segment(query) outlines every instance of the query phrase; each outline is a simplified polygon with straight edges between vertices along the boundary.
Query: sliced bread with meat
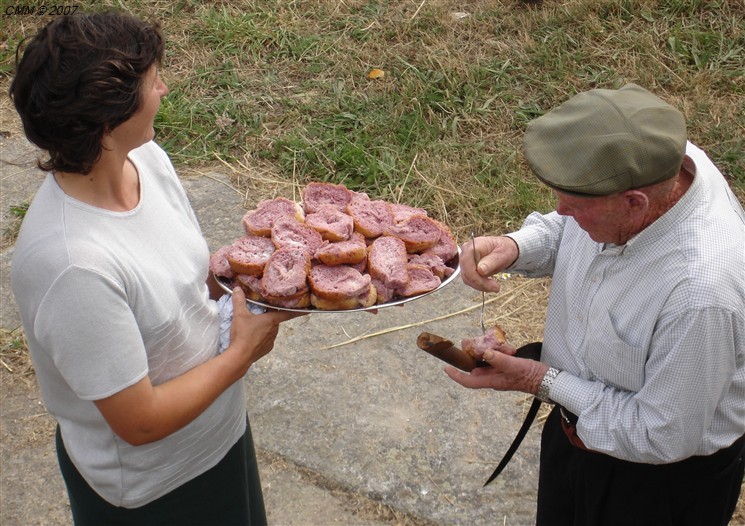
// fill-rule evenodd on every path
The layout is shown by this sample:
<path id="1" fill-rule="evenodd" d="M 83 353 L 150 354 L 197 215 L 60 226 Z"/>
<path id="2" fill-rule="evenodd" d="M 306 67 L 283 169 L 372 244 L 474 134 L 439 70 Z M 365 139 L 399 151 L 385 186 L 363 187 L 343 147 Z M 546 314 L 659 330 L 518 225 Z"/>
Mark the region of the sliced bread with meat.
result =
<path id="1" fill-rule="evenodd" d="M 344 211 L 352 198 L 353 192 L 342 185 L 338 184 L 319 182 L 310 182 L 302 190 L 303 207 L 306 214 L 316 213 L 323 205 L 330 205 L 340 210 Z"/>
<path id="2" fill-rule="evenodd" d="M 394 290 L 403 289 L 407 284 L 409 280 L 407 265 L 407 256 L 406 247 L 404 243 L 401 239 L 390 236 L 383 236 L 375 239 L 369 247 L 368 256 L 368 271 L 372 278 L 381 282 L 388 287 Z"/>
<path id="3" fill-rule="evenodd" d="M 319 207 L 316 212 L 307 214 L 305 218 L 305 224 L 311 227 L 320 233 L 323 239 L 333 242 L 345 241 L 350 238 L 354 230 L 354 223 L 352 217 L 342 210 L 331 205 L 326 204 Z"/>
<path id="4" fill-rule="evenodd" d="M 237 274 L 246 274 L 256 276 L 262 276 L 264 268 L 270 257 L 275 250 L 275 246 L 273 242 L 270 238 L 258 236 L 244 236 L 236 241 L 230 248 L 226 256 L 232 270 Z"/>
<path id="5" fill-rule="evenodd" d="M 257 205 L 255 209 L 251 210 L 244 215 L 242 220 L 244 228 L 247 234 L 266 237 L 271 235 L 271 230 L 276 221 L 286 218 L 293 218 L 299 222 L 304 222 L 304 213 L 302 207 L 298 204 L 284 197 L 279 197 L 273 199 L 261 201 Z"/>

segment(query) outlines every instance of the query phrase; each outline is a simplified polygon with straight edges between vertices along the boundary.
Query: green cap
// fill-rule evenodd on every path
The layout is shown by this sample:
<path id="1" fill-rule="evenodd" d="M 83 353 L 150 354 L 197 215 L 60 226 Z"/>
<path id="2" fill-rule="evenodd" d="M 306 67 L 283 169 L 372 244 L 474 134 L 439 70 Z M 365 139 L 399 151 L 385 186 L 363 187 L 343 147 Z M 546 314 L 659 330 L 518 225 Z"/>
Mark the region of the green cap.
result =
<path id="1" fill-rule="evenodd" d="M 678 173 L 685 154 L 686 142 L 686 128 L 684 116 L 676 109 L 648 91 L 634 84 L 629 84 L 617 90 L 595 89 L 578 94 L 561 105 L 528 124 L 523 143 L 524 156 L 536 176 L 546 184 L 558 190 L 575 194 L 600 196 L 612 194 L 657 183 L 673 177 Z"/>

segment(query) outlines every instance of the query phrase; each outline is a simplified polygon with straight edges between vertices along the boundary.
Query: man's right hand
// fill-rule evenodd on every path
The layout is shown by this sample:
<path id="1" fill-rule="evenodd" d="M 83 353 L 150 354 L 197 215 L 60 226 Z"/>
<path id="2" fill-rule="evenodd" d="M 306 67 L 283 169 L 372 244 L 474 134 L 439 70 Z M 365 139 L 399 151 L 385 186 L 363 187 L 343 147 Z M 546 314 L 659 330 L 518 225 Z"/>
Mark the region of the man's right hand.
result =
<path id="1" fill-rule="evenodd" d="M 472 242 L 465 243 L 462 247 L 460 256 L 461 278 L 465 284 L 477 290 L 488 292 L 498 292 L 501 284 L 489 277 L 511 266 L 519 256 L 519 250 L 515 240 L 506 236 L 485 236 L 475 238 L 475 250 Z M 474 259 L 474 249 L 478 263 L 478 269 Z"/>

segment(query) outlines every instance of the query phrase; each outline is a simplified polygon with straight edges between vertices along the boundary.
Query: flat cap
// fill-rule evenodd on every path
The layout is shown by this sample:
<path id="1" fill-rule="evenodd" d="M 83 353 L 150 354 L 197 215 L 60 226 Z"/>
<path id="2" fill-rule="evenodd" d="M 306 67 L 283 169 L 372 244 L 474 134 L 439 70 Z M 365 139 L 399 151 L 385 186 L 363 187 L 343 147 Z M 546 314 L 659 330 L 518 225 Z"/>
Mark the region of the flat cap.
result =
<path id="1" fill-rule="evenodd" d="M 577 94 L 563 104 L 531 122 L 528 126 L 523 140 L 523 152 L 526 160 L 537 177 L 552 188 L 574 194 L 599 196 L 612 194 L 657 183 L 675 176 L 679 170 L 685 154 L 686 140 L 686 125 L 682 113 L 645 89 L 632 83 L 617 90 L 595 89 Z"/>

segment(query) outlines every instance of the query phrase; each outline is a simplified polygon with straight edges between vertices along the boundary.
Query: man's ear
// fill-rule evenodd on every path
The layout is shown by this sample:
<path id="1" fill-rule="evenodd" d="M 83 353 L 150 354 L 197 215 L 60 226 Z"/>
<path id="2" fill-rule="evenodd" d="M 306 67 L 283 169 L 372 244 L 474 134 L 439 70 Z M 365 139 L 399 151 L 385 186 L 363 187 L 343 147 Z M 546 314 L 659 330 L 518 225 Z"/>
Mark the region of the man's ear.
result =
<path id="1" fill-rule="evenodd" d="M 649 209 L 649 197 L 645 193 L 638 190 L 633 189 L 623 192 L 623 197 L 630 211 L 644 213 Z"/>

